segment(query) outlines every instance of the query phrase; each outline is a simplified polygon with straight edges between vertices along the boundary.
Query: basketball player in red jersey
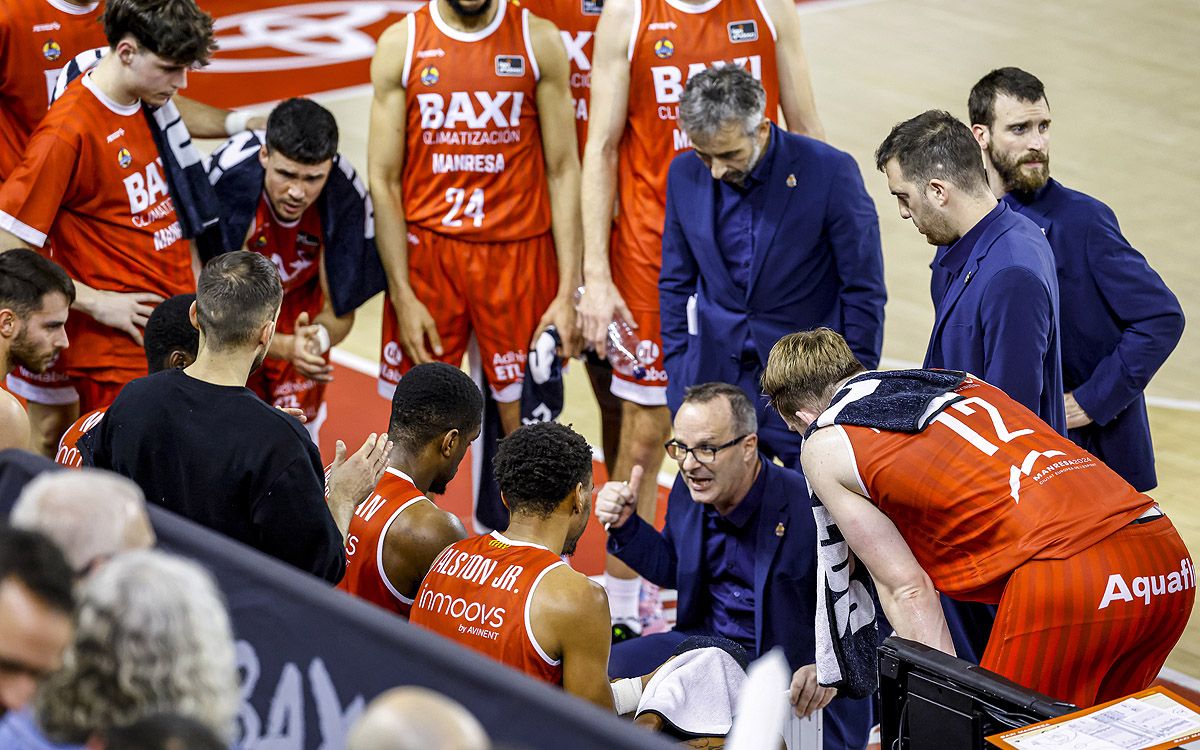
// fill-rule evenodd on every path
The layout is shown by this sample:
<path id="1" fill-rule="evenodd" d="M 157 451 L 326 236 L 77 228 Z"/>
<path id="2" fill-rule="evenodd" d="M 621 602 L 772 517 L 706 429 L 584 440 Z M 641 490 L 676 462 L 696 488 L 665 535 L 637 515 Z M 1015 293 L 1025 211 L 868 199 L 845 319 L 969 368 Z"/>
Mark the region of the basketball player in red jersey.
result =
<path id="1" fill-rule="evenodd" d="M 575 332 L 574 291 L 578 284 L 581 242 L 579 219 L 579 171 L 571 109 L 567 57 L 555 26 L 507 0 L 436 0 L 383 33 L 371 67 L 374 90 L 368 151 L 370 186 L 376 208 L 377 245 L 390 284 L 384 312 L 384 340 L 380 390 L 385 396 L 409 367 L 433 359 L 459 365 L 473 331 L 506 433 L 520 423 L 519 399 L 528 345 L 547 325 L 555 325 L 570 355 Z"/>
<path id="2" fill-rule="evenodd" d="M 238 140 L 229 142 L 221 159 L 214 158 L 210 174 L 238 169 L 237 164 L 256 158 L 262 169 L 262 192 L 240 195 L 217 180 L 217 189 L 228 191 L 221 201 L 226 210 L 248 218 L 244 248 L 272 260 L 279 273 L 285 293 L 277 330 L 262 366 L 250 376 L 247 387 L 276 407 L 300 410 L 313 441 L 319 444 L 319 431 L 325 419 L 324 391 L 333 374 L 328 359 L 328 349 L 344 340 L 354 323 L 353 311 L 338 318 L 334 310 L 326 272 L 326 233 L 317 203 L 329 179 L 338 147 L 338 127 L 331 112 L 309 99 L 293 98 L 280 103 L 269 115 L 264 142 L 258 149 L 236 149 Z"/>
<path id="3" fill-rule="evenodd" d="M 146 373 L 141 331 L 155 302 L 195 288 L 193 253 L 179 226 L 155 145 L 141 107 L 161 105 L 185 84 L 188 67 L 206 61 L 213 48 L 211 19 L 189 0 L 161 4 L 142 0 L 115 0 L 107 5 L 102 19 L 111 50 L 97 66 L 72 84 L 36 128 L 20 161 L 0 189 L 0 250 L 19 244 L 46 248 L 75 281 L 77 296 L 67 330 L 73 345 L 60 359 L 79 408 L 85 412 L 111 402 L 123 384 Z"/>
<path id="4" fill-rule="evenodd" d="M 159 304 L 150 315 L 144 331 L 145 353 L 149 375 L 167 369 L 183 369 L 191 365 L 196 359 L 199 345 L 199 331 L 190 323 L 189 312 L 191 305 L 195 300 L 195 294 L 186 294 L 172 297 Z M 106 406 L 84 414 L 69 427 L 60 440 L 54 461 L 58 464 L 72 468 L 79 468 L 82 464 L 82 458 L 77 447 L 80 438 L 99 423 L 107 410 Z"/>
<path id="5" fill-rule="evenodd" d="M 449 545 L 467 537 L 463 525 L 453 514 L 439 509 L 426 495 L 444 494 L 470 444 L 481 432 L 483 396 L 471 378 L 459 369 L 444 363 L 428 363 L 411 368 L 394 390 L 389 434 L 394 444 L 385 474 L 367 501 L 359 506 L 352 517 L 346 542 L 346 574 L 337 587 L 407 618 L 417 590 L 435 558 Z"/>
<path id="6" fill-rule="evenodd" d="M 0 255 L 0 375 L 5 375 L 20 364 L 35 372 L 44 371 L 53 360 L 69 343 L 65 331 L 69 306 L 74 298 L 74 286 L 63 270 L 54 263 L 27 249 L 16 249 Z M 19 401 L 4 390 L 0 390 L 0 450 L 15 448 L 26 450 L 30 448 L 30 422 Z"/>
<path id="7" fill-rule="evenodd" d="M 590 516 L 592 489 L 591 451 L 585 439 L 564 425 L 547 422 L 522 427 L 501 441 L 495 460 L 496 477 L 511 515 L 508 529 L 452 544 L 436 558 L 412 606 L 411 621 L 539 679 L 561 686 L 568 692 L 611 711 L 614 699 L 607 677 L 610 627 L 604 590 L 564 562 L 561 556 L 572 554 Z"/>
<path id="8" fill-rule="evenodd" d="M 584 159 L 584 183 L 589 200 L 583 205 L 585 293 L 580 308 L 584 340 L 603 355 L 608 324 L 618 316 L 635 326 L 648 367 L 642 379 L 614 372 L 611 391 L 623 400 L 620 443 L 612 478 L 627 479 L 633 466 L 642 465 L 653 477 L 663 461 L 662 445 L 671 433 L 660 333 L 658 290 L 668 167 L 675 154 L 691 146 L 676 120 L 679 97 L 691 74 L 713 64 L 733 63 L 745 66 L 765 85 L 768 114 L 782 110 L 789 130 L 816 137 L 824 137 L 816 112 L 795 7 L 789 0 L 606 0 L 595 41 L 588 141 Z M 607 580 L 615 623 L 635 626 L 638 582 L 632 571 L 610 557 Z M 651 521 L 656 510 L 657 483 L 645 482 L 638 503 L 639 515 Z M 612 226 L 614 200 L 619 198 L 615 231 Z"/>
<path id="9" fill-rule="evenodd" d="M 804 441 L 802 460 L 806 478 L 839 528 L 852 552 L 872 573 L 888 620 L 899 635 L 954 654 L 937 591 L 959 599 L 1000 605 L 981 665 L 1025 686 L 1084 707 L 1147 688 L 1182 633 L 1195 599 L 1195 569 L 1182 539 L 1151 498 L 1135 490 L 1099 460 L 1058 433 L 998 389 L 969 375 L 934 407 L 913 415 L 918 432 L 901 432 L 862 426 L 861 414 L 878 408 L 874 393 L 893 386 L 862 369 L 841 336 L 826 328 L 786 336 L 772 348 L 762 386 L 789 425 L 798 431 L 817 425 Z M 904 386 L 925 374 L 949 371 L 913 371 Z"/>

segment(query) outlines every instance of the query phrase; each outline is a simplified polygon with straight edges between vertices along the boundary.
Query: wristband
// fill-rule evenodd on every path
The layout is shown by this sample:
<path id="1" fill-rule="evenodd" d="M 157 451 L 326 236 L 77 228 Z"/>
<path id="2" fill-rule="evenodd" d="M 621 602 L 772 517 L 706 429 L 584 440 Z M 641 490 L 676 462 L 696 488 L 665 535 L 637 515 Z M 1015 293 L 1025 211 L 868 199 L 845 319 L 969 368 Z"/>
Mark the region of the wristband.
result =
<path id="1" fill-rule="evenodd" d="M 323 355 L 328 352 L 331 347 L 331 340 L 327 329 L 323 324 L 317 323 L 315 325 L 316 329 L 316 335 L 319 346 L 318 354 Z"/>
<path id="2" fill-rule="evenodd" d="M 619 679 L 610 684 L 613 696 L 615 714 L 622 715 L 632 713 L 638 708 L 643 692 L 643 686 L 641 677 Z"/>
<path id="3" fill-rule="evenodd" d="M 226 116 L 224 124 L 226 135 L 232 136 L 247 129 L 248 123 L 253 116 L 252 112 L 233 110 Z"/>

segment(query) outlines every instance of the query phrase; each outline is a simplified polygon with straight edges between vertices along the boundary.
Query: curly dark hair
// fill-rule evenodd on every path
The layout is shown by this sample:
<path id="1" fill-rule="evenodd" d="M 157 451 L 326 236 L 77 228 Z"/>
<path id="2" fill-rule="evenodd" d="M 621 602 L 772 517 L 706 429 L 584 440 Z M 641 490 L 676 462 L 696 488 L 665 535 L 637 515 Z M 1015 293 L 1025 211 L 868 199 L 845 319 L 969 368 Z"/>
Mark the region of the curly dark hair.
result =
<path id="1" fill-rule="evenodd" d="M 193 0 L 108 0 L 103 16 L 104 31 L 110 47 L 114 49 L 120 41 L 128 35 L 132 36 L 140 46 L 165 59 L 181 65 L 206 65 L 216 48 L 212 17 L 199 8 Z"/>
<path id="2" fill-rule="evenodd" d="M 473 380 L 460 369 L 446 363 L 434 362 L 415 366 L 402 377 L 393 394 L 389 433 L 391 439 L 410 452 L 417 452 L 432 440 L 439 439 L 452 429 L 458 429 L 466 438 L 481 426 L 484 403 L 482 393 Z"/>
<path id="3" fill-rule="evenodd" d="M 144 346 L 150 374 L 166 369 L 168 356 L 177 350 L 185 352 L 194 360 L 198 354 L 199 332 L 191 323 L 189 313 L 191 304 L 197 299 L 195 294 L 184 294 L 171 297 L 158 305 L 150 315 L 144 330 Z"/>
<path id="4" fill-rule="evenodd" d="M 585 439 L 568 426 L 552 422 L 541 422 L 520 427 L 500 442 L 494 461 L 496 479 L 511 512 L 515 514 L 528 514 L 544 518 L 550 516 L 576 486 L 590 482 L 592 474 L 592 451 Z"/>
<path id="5" fill-rule="evenodd" d="M 272 110 L 268 118 L 266 130 L 266 143 L 268 150 L 278 152 L 288 159 L 307 165 L 318 165 L 333 158 L 337 154 L 338 140 L 338 126 L 331 112 L 310 99 L 302 98 L 292 98 L 281 103 Z"/>

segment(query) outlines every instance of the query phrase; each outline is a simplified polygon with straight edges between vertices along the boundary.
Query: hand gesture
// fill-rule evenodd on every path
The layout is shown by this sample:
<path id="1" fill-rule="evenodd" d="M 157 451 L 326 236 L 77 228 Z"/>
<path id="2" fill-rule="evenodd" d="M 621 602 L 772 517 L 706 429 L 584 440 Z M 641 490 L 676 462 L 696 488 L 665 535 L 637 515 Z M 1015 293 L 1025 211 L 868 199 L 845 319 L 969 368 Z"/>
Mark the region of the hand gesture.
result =
<path id="1" fill-rule="evenodd" d="M 628 482 L 608 481 L 598 492 L 595 503 L 595 515 L 607 530 L 622 527 L 636 510 L 639 491 L 643 475 L 643 467 L 639 465 L 633 467 Z"/>
<path id="2" fill-rule="evenodd" d="M 801 667 L 794 673 L 791 684 L 789 696 L 795 715 L 802 718 L 810 716 L 814 712 L 827 706 L 836 695 L 836 689 L 823 687 L 818 683 L 815 663 Z"/>
<path id="3" fill-rule="evenodd" d="M 558 356 L 568 358 L 575 356 L 580 351 L 580 341 L 575 309 L 570 297 L 555 297 L 555 299 L 546 310 L 538 324 L 528 350 L 532 351 L 534 344 L 542 333 L 551 325 L 555 326 L 562 343 L 558 350 Z"/>
<path id="4" fill-rule="evenodd" d="M 598 356 L 606 357 L 607 329 L 609 324 L 617 317 L 624 319 L 633 328 L 637 327 L 632 314 L 613 283 L 607 282 L 588 283 L 580 301 L 578 312 L 584 343 L 594 349 Z"/>
<path id="5" fill-rule="evenodd" d="M 398 302 L 393 302 L 400 333 L 400 343 L 406 355 L 412 360 L 413 364 L 421 364 L 433 361 L 444 353 L 435 323 L 426 306 L 414 296 L 409 296 Z M 432 357 L 424 344 L 428 340 L 433 355 Z"/>
<path id="6" fill-rule="evenodd" d="M 164 298 L 156 294 L 147 292 L 122 293 L 110 291 L 96 290 L 94 302 L 86 312 L 98 322 L 126 333 L 140 346 L 144 346 L 142 332 L 155 305 L 162 302 Z"/>
<path id="7" fill-rule="evenodd" d="M 324 358 L 320 352 L 321 346 L 318 335 L 319 326 L 309 324 L 309 316 L 307 312 L 301 312 L 295 320 L 291 350 L 289 354 L 289 361 L 300 375 L 318 382 L 332 382 L 333 367 Z"/>

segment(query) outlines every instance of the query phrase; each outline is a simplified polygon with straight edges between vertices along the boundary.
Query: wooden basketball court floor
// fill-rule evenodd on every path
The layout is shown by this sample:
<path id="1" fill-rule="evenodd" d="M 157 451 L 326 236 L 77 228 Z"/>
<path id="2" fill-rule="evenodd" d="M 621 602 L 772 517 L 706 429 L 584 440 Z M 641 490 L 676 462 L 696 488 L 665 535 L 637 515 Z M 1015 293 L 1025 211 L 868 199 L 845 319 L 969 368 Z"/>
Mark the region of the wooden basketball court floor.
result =
<path id="1" fill-rule="evenodd" d="M 1180 345 L 1148 389 L 1161 486 L 1152 493 L 1183 533 L 1194 553 L 1200 554 L 1200 505 L 1194 498 L 1200 479 L 1200 319 L 1200 251 L 1200 44 L 1200 4 L 1193 0 L 971 0 L 822 0 L 799 7 L 818 106 L 830 142 L 855 156 L 880 215 L 889 295 L 884 347 L 885 366 L 897 367 L 921 361 L 932 322 L 928 267 L 933 251 L 909 223 L 901 220 L 882 175 L 873 169 L 873 152 L 892 124 L 930 108 L 946 109 L 965 119 L 967 91 L 978 78 L 995 67 L 1015 65 L 1036 73 L 1046 84 L 1052 112 L 1052 174 L 1065 184 L 1096 196 L 1114 208 L 1125 234 L 1169 284 L 1193 319 Z M 361 88 L 319 98 L 336 113 L 342 132 L 342 149 L 364 172 L 369 91 Z M 598 415 L 581 367 L 572 367 L 567 378 L 568 404 L 562 418 L 599 444 Z M 379 354 L 379 300 L 363 309 L 343 350 L 375 362 Z M 1200 676 L 1200 616 L 1195 618 L 1168 664 L 1186 674 Z"/>

